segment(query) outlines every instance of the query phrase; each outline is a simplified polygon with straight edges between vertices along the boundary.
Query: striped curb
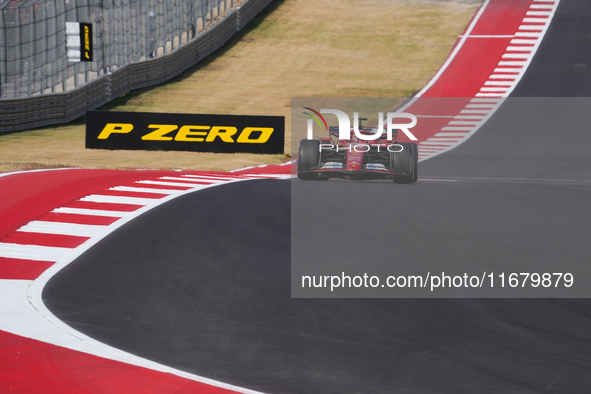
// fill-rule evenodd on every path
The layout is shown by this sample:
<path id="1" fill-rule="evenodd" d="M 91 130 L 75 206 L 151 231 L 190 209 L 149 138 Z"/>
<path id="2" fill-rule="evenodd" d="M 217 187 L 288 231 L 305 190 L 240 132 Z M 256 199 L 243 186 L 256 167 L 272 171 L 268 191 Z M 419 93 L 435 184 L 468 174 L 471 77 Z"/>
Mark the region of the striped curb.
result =
<path id="1" fill-rule="evenodd" d="M 469 38 L 496 38 L 510 40 L 492 72 L 486 79 L 473 98 L 468 98 L 467 103 L 458 113 L 447 116 L 451 119 L 447 124 L 430 136 L 419 143 L 419 159 L 423 161 L 449 151 L 464 142 L 476 132 L 495 112 L 514 89 L 526 71 L 534 56 L 549 26 L 559 4 L 560 0 L 532 0 L 523 17 L 517 31 L 509 35 L 471 35 L 475 23 L 467 30 L 466 34 L 461 36 L 461 42 L 454 54 L 461 49 L 461 45 Z M 429 85 L 418 94 L 406 107 L 412 112 L 412 105 L 416 104 L 434 82 L 432 80 Z M 486 8 L 484 4 L 481 13 Z M 415 114 L 419 119 L 421 114 Z M 446 65 L 450 64 L 451 58 Z"/>
<path id="2" fill-rule="evenodd" d="M 202 175 L 180 174 L 176 176 L 165 176 L 158 178 L 137 181 L 130 185 L 116 186 L 99 193 L 86 196 L 61 207 L 56 208 L 44 216 L 27 224 L 16 231 L 0 240 L 0 279 L 12 279 L 35 280 L 44 270 L 76 253 L 79 248 L 85 249 L 88 241 L 102 238 L 126 222 L 144 212 L 180 195 L 231 182 L 253 179 L 283 178 L 287 176 L 279 174 L 261 175 L 242 174 L 224 175 Z"/>
<path id="3" fill-rule="evenodd" d="M 235 182 L 259 179 L 290 179 L 289 175 L 285 174 L 287 166 L 283 166 L 277 173 L 263 174 L 242 173 L 238 174 L 181 173 L 136 181 L 104 190 L 78 199 L 64 206 L 59 207 L 32 221 L 0 240 L 0 317 L 0 330 L 12 334 L 87 354 L 159 372 L 171 374 L 215 387 L 225 392 L 257 393 L 257 392 L 181 371 L 130 354 L 97 341 L 73 329 L 54 316 L 45 306 L 42 299 L 43 288 L 53 276 L 109 234 L 138 216 L 168 201 L 186 194 Z M 269 167 L 270 172 L 275 172 L 273 167 Z"/>

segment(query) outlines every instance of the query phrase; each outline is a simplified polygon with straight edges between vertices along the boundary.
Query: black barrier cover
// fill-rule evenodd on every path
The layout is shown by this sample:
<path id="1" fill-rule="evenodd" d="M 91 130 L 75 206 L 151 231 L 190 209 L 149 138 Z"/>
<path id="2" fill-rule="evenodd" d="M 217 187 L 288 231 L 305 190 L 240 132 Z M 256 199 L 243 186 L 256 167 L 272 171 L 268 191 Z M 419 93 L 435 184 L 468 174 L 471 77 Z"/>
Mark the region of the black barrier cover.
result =
<path id="1" fill-rule="evenodd" d="M 86 148 L 94 149 L 125 150 L 165 150 L 228 153 L 284 154 L 285 119 L 281 116 L 216 115 L 124 112 L 89 111 L 87 115 L 86 138 Z"/>

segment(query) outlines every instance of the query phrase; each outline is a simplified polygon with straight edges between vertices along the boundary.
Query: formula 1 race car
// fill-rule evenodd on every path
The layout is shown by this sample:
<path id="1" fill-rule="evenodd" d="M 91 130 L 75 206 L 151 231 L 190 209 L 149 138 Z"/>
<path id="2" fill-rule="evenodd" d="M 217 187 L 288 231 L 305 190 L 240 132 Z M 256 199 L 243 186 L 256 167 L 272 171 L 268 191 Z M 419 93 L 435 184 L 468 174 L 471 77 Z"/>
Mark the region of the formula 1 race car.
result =
<path id="1" fill-rule="evenodd" d="M 371 141 L 361 140 L 352 131 L 350 140 L 339 139 L 338 127 L 329 127 L 329 138 L 318 138 L 301 140 L 299 148 L 299 156 L 297 162 L 297 177 L 302 180 L 327 180 L 331 178 L 343 178 L 353 180 L 392 179 L 394 183 L 404 183 L 409 184 L 417 181 L 418 171 L 418 149 L 417 144 L 408 142 L 397 142 L 397 131 L 394 130 L 392 139 L 388 140 L 384 132 L 380 138 Z M 367 118 L 360 118 L 359 133 L 363 135 L 373 135 L 381 131 L 375 128 L 363 127 L 360 123 Z"/>

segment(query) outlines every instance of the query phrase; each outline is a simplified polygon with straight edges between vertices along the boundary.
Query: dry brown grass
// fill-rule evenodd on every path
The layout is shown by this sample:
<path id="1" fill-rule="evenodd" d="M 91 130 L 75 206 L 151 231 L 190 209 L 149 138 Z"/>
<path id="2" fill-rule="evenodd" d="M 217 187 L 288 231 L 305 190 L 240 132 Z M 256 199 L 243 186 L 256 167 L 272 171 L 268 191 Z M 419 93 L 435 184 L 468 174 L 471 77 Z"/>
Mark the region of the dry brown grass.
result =
<path id="1" fill-rule="evenodd" d="M 166 84 L 132 93 L 113 102 L 102 109 L 122 111 L 269 115 L 286 116 L 286 152 L 291 152 L 290 107 L 292 97 L 405 97 L 424 86 L 445 60 L 458 36 L 466 26 L 479 4 L 473 0 L 458 1 L 408 0 L 283 0 L 275 3 L 263 18 L 257 18 L 251 26 L 214 55 Z M 85 124 L 80 121 L 65 126 L 52 127 L 0 136 L 0 171 L 54 167 L 184 169 L 207 170 L 228 170 L 252 165 L 281 163 L 287 155 L 216 154 L 172 152 L 104 151 L 84 149 Z"/>

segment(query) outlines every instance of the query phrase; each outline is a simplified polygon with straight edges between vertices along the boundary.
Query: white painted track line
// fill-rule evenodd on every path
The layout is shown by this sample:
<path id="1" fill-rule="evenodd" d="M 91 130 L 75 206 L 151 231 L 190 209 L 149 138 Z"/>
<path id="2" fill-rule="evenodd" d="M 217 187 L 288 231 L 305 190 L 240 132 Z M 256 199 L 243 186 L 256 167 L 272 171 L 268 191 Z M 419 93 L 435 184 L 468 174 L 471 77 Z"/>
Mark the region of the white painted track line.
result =
<path id="1" fill-rule="evenodd" d="M 33 221 L 17 230 L 20 232 L 28 232 L 48 234 L 70 235 L 74 236 L 91 237 L 96 236 L 104 232 L 106 226 L 98 225 L 91 225 L 56 222 Z"/>
<path id="2" fill-rule="evenodd" d="M 125 204 L 136 205 L 149 205 L 154 203 L 155 199 L 145 198 L 132 197 L 120 196 L 114 196 L 106 195 L 94 194 L 81 198 L 80 201 L 90 202 L 105 203 Z"/>
<path id="3" fill-rule="evenodd" d="M 46 246 L 28 245 L 5 243 L 0 243 L 0 257 L 40 261 L 57 261 L 68 255 L 72 250 L 71 248 L 51 247 Z"/>

